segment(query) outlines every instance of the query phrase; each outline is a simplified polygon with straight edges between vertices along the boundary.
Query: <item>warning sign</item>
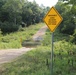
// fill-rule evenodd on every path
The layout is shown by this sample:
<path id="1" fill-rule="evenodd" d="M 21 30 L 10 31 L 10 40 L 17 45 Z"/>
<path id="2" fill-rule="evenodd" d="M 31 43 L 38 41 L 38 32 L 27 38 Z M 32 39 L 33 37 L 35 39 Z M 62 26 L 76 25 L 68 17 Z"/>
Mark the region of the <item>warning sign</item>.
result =
<path id="1" fill-rule="evenodd" d="M 44 21 L 51 31 L 54 32 L 55 30 L 61 22 L 63 20 L 61 16 L 58 12 L 53 6 L 46 15 L 43 20 L 44 20 Z"/>
<path id="2" fill-rule="evenodd" d="M 50 17 L 50 19 L 48 21 L 48 25 L 56 25 L 56 21 L 55 17 Z"/>

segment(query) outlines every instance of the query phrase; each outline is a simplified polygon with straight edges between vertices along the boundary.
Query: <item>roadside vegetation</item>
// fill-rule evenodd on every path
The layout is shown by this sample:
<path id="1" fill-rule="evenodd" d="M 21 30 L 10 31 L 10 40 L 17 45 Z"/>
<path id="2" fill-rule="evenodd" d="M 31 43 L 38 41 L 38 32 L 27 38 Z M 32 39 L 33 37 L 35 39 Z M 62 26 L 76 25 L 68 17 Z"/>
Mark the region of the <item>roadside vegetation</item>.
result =
<path id="1" fill-rule="evenodd" d="M 33 36 L 36 32 L 37 30 L 36 26 L 37 27 L 36 25 L 38 25 L 38 23 L 42 23 L 43 22 L 42 19 L 47 11 L 49 10 L 49 7 L 45 7 L 44 5 L 40 5 L 40 7 L 35 1 L 31 2 L 27 1 L 29 0 L 0 0 L 0 49 L 13 48 L 20 48 L 21 46 L 21 44 L 23 41 L 28 39 L 28 40 L 32 38 L 32 34 Z M 43 25 L 41 24 L 41 26 L 38 26 L 38 29 Z"/>
<path id="2" fill-rule="evenodd" d="M 51 69 L 51 64 L 50 66 L 51 62 L 51 37 L 50 39 L 51 35 L 51 34 L 49 30 L 47 30 L 45 37 L 44 35 L 44 40 L 42 41 L 42 45 L 37 47 L 37 48 L 32 50 L 21 56 L 17 59 L 16 58 L 13 62 L 5 64 L 4 65 L 0 67 L 0 74 L 3 75 L 50 75 Z M 58 34 L 58 29 L 54 34 L 55 39 L 54 42 L 54 61 L 53 59 L 54 63 L 54 75 L 75 75 L 76 73 L 76 58 L 75 60 L 76 54 L 76 46 L 74 44 L 70 43 L 68 38 L 70 36 L 67 35 L 68 37 L 65 37 L 67 36 L 62 34 Z M 60 37 L 63 35 L 63 38 Z"/>
<path id="3" fill-rule="evenodd" d="M 42 19 L 47 11 L 48 9 L 49 11 L 49 7 L 46 7 L 42 5 L 40 7 L 35 1 L 31 2 L 27 1 L 29 0 L 0 0 L 0 30 L 1 30 L 3 34 L 8 33 L 14 32 L 19 30 L 20 27 L 24 27 L 22 28 L 27 27 L 34 24 L 42 22 Z"/>
<path id="4" fill-rule="evenodd" d="M 75 44 L 76 44 L 76 1 L 74 0 L 59 0 L 57 4 L 56 3 L 55 7 L 62 16 L 63 17 L 63 21 L 59 27 L 59 29 L 60 33 L 67 34 L 71 35 L 70 36 L 70 41 Z"/>
<path id="5" fill-rule="evenodd" d="M 22 28 L 19 29 L 19 31 L 10 33 L 5 35 L 2 35 L 1 33 L 0 38 L 0 49 L 4 49 L 13 48 L 18 48 L 22 47 L 22 42 L 25 40 L 32 40 L 32 36 L 44 25 L 44 23 L 40 23 L 38 24 L 32 25 L 28 27 Z"/>
<path id="6" fill-rule="evenodd" d="M 0 24 L 0 48 L 17 48 L 21 47 L 21 43 L 22 41 L 31 39 L 33 34 L 35 34 L 38 29 L 42 26 L 43 26 L 43 23 L 38 25 L 31 25 L 37 23 L 42 22 L 42 19 L 45 14 L 49 8 L 50 7 L 45 8 L 43 5 L 40 7 L 37 5 L 35 1 L 32 3 L 25 0 L 26 1 L 22 0 L 22 2 L 19 1 L 21 0 L 2 0 L 0 1 L 2 4 L 0 8 L 1 9 L 0 14 L 1 19 L 0 20 L 1 21 Z M 56 8 L 62 16 L 63 17 L 63 21 L 57 29 L 54 34 L 54 60 L 53 58 L 54 64 L 54 75 L 76 75 L 76 1 L 74 0 L 59 0 L 57 4 L 55 6 Z M 51 32 L 48 30 L 47 30 L 43 40 L 41 41 L 41 45 L 21 56 L 13 61 L 12 62 L 1 65 L 0 66 L 0 74 L 3 75 L 50 75 L 51 71 Z M 14 31 L 10 31 L 9 30 L 11 30 L 11 27 L 14 28 Z M 7 14 L 9 18 L 9 20 L 7 17 L 4 16 Z M 16 9 L 14 5 L 18 6 L 17 7 Z M 8 32 L 5 31 L 7 28 L 8 30 Z M 13 12 L 10 11 L 11 8 Z M 13 7 L 9 7 L 12 5 Z M 20 12 L 18 11 L 23 10 Z M 17 5 L 15 3 L 16 1 Z M 35 8 L 35 9 L 32 8 L 36 7 Z M 13 15 L 13 16 L 10 15 L 14 14 Z M 8 26 L 11 25 L 12 25 L 13 26 Z M 12 8 L 14 7 L 14 9 Z M 5 19 L 3 18 L 5 17 Z M 15 29 L 16 27 L 16 31 Z M 11 21 L 11 24 L 10 23 Z"/>

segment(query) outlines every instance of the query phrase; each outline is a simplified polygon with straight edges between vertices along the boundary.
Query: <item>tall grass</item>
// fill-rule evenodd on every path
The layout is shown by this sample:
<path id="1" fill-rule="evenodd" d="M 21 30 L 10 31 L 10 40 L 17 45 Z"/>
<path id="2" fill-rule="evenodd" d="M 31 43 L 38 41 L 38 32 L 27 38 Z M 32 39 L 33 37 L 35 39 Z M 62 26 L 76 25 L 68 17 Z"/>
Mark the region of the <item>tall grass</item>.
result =
<path id="1" fill-rule="evenodd" d="M 0 37 L 0 49 L 13 48 L 19 48 L 23 45 L 20 44 L 25 40 L 28 39 L 32 39 L 32 36 L 45 24 L 43 23 L 39 23 L 39 24 L 28 26 L 30 27 L 26 27 L 22 29 L 19 31 L 13 33 L 7 34 L 3 36 Z"/>
<path id="2" fill-rule="evenodd" d="M 28 52 L 12 62 L 7 64 L 4 64 L 4 65 L 0 67 L 0 74 L 3 75 L 51 75 L 51 64 L 50 66 L 51 62 L 51 43 L 50 45 L 51 39 L 50 41 L 49 36 L 51 37 L 50 33 L 51 32 L 47 31 L 41 46 L 40 46 L 35 49 Z M 60 36 L 59 37 L 57 41 L 57 38 L 55 42 L 54 40 L 54 60 L 53 58 L 54 64 L 54 68 L 53 72 L 54 70 L 54 75 L 76 75 L 76 46 L 71 43 L 66 41 L 67 37 L 66 36 L 62 36 L 65 37 L 65 41 L 64 38 L 59 40 Z M 61 33 L 60 35 L 62 35 Z"/>

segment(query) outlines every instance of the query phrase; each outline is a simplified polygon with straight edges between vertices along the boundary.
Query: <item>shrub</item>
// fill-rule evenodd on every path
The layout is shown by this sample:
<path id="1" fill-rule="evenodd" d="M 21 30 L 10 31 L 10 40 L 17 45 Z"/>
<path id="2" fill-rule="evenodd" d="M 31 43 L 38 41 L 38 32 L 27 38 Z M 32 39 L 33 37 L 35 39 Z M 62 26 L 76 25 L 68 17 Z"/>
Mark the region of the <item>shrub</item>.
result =
<path id="1" fill-rule="evenodd" d="M 71 21 L 65 21 L 60 25 L 59 29 L 60 27 L 60 32 L 64 33 L 65 34 L 73 34 L 75 29 L 75 25 L 72 23 L 69 22 Z"/>
<path id="2" fill-rule="evenodd" d="M 76 29 L 75 29 L 74 33 L 71 37 L 70 35 L 70 41 L 75 44 L 76 44 Z"/>
<path id="3" fill-rule="evenodd" d="M 2 32 L 0 28 L 0 42 L 2 39 Z"/>
<path id="4" fill-rule="evenodd" d="M 13 32 L 18 30 L 19 29 L 19 25 L 13 24 L 15 23 L 3 22 L 4 23 L 0 22 L 0 27 L 2 31 L 2 32 L 6 33 L 7 32 Z"/>

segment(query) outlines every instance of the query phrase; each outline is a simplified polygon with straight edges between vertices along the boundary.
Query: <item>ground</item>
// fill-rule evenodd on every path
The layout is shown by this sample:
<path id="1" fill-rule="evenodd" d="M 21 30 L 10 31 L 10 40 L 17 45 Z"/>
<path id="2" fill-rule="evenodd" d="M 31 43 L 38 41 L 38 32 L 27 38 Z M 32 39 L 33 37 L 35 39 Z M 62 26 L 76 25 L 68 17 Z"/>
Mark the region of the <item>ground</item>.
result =
<path id="1" fill-rule="evenodd" d="M 14 61 L 12 60 L 23 54 L 27 52 L 28 51 L 32 50 L 34 48 L 29 48 L 23 47 L 19 49 L 10 49 L 4 50 L 0 50 L 0 64 L 6 63 L 12 61 Z M 47 31 L 47 26 L 44 25 L 42 28 L 40 28 L 38 32 L 34 35 L 33 36 L 33 40 L 35 41 L 39 41 L 43 39 L 43 34 L 44 36 L 46 29 Z"/>

